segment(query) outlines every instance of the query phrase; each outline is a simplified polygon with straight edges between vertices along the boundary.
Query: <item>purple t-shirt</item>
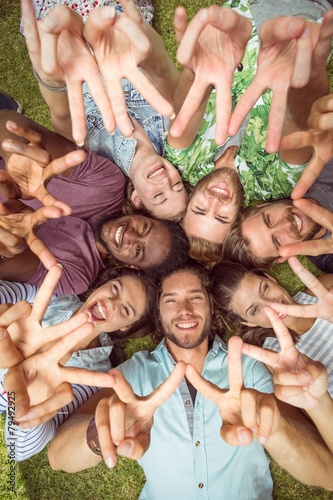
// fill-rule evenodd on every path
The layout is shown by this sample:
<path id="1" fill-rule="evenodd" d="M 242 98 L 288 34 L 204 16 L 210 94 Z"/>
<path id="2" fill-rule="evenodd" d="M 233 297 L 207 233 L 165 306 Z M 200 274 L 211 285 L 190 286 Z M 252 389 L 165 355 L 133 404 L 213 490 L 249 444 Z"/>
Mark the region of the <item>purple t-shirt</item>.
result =
<path id="1" fill-rule="evenodd" d="M 58 219 L 49 219 L 38 230 L 38 236 L 47 246 L 63 267 L 62 275 L 54 293 L 63 294 L 77 294 L 85 291 L 104 266 L 96 247 L 96 243 L 93 230 L 94 225 L 101 216 L 121 211 L 124 198 L 125 177 L 117 166 L 109 160 L 92 152 L 88 152 L 86 160 L 74 168 L 71 174 L 68 178 L 61 176 L 51 179 L 47 187 L 49 191 L 60 200 L 72 207 L 72 216 L 62 217 Z M 47 272 L 41 262 L 35 273 L 28 282 L 40 286 Z M 43 206 L 37 199 L 23 202 L 35 209 Z M 1 159 L 0 168 L 4 169 L 4 163 Z"/>

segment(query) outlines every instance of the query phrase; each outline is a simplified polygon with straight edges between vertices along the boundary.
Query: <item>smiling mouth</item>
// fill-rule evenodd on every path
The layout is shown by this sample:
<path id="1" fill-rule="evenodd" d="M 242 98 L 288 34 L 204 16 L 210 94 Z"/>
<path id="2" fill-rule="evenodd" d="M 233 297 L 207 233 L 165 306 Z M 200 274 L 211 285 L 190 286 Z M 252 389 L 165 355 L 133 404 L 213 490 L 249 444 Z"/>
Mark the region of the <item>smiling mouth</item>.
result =
<path id="1" fill-rule="evenodd" d="M 161 166 L 156 167 L 148 174 L 147 178 L 150 179 L 154 178 L 160 175 L 165 173 L 166 170 L 164 166 L 163 165 L 159 165 Z"/>
<path id="2" fill-rule="evenodd" d="M 228 188 L 219 186 L 213 186 L 208 189 L 209 192 L 214 194 L 218 196 L 218 197 L 221 196 L 225 198 L 231 198 L 230 191 Z"/>
<path id="3" fill-rule="evenodd" d="M 114 236 L 115 242 L 117 246 L 118 247 L 119 247 L 122 240 L 122 238 L 124 230 L 124 224 L 121 224 L 116 231 Z"/>
<path id="4" fill-rule="evenodd" d="M 89 307 L 88 311 L 90 314 L 92 320 L 95 321 L 105 321 L 107 318 L 107 309 L 104 302 L 102 301 L 98 301 Z"/>
<path id="5" fill-rule="evenodd" d="M 188 330 L 193 329 L 197 327 L 199 323 L 198 321 L 187 321 L 189 322 L 184 322 L 180 323 L 178 322 L 175 324 L 178 329 L 184 330 Z"/>
<path id="6" fill-rule="evenodd" d="M 297 227 L 297 229 L 300 235 L 302 228 L 302 222 L 301 218 L 297 215 L 293 213 L 293 217 Z"/>

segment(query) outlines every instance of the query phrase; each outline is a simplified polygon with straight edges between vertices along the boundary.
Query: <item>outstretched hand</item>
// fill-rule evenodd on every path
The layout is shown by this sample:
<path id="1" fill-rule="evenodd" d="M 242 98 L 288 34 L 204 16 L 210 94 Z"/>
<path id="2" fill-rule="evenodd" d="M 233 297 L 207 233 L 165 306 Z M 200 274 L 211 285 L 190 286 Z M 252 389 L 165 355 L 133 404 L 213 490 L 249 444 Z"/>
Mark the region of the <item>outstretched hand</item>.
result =
<path id="1" fill-rule="evenodd" d="M 325 238 L 313 239 L 306 241 L 306 240 L 295 243 L 284 245 L 279 248 L 279 256 L 286 258 L 297 255 L 301 255 L 314 256 L 333 253 L 333 214 L 329 211 L 321 207 L 308 199 L 293 200 L 294 206 L 299 209 L 305 214 L 331 233 L 331 236 Z"/>
<path id="2" fill-rule="evenodd" d="M 118 454 L 133 459 L 140 459 L 150 446 L 150 433 L 153 423 L 153 416 L 157 408 L 167 400 L 174 392 L 185 375 L 185 363 L 179 361 L 167 380 L 155 389 L 150 395 L 143 397 L 136 396 L 120 371 L 114 369 L 109 372 L 113 379 L 112 387 L 115 393 L 111 397 L 102 399 L 97 405 L 95 417 L 102 454 L 107 467 L 114 467 L 117 462 L 116 445 Z"/>
<path id="3" fill-rule="evenodd" d="M 41 134 L 34 130 L 11 121 L 7 121 L 6 126 L 8 131 L 20 137 L 29 140 L 28 144 L 10 139 L 5 139 L 2 144 L 3 149 L 12 153 L 6 165 L 7 170 L 10 175 L 5 176 L 5 172 L 1 172 L 1 181 L 3 186 L 6 181 L 7 190 L 4 194 L 9 198 L 13 198 L 30 199 L 34 198 L 38 199 L 46 206 L 53 206 L 57 207 L 61 210 L 63 215 L 71 215 L 71 209 L 68 205 L 58 200 L 47 191 L 46 184 L 52 177 L 63 174 L 68 170 L 83 162 L 86 157 L 86 153 L 82 150 L 73 151 L 63 156 L 52 161 L 48 152 L 44 147 Z"/>
<path id="4" fill-rule="evenodd" d="M 306 167 L 291 194 L 291 198 L 296 199 L 300 198 L 308 191 L 323 169 L 325 165 L 333 156 L 333 96 L 330 94 L 317 100 L 312 106 L 310 115 L 307 122 L 309 127 L 308 131 L 298 131 L 283 137 L 281 141 L 279 149 L 283 150 L 298 149 L 309 146 L 313 148 L 313 155 L 310 161 Z"/>
<path id="5" fill-rule="evenodd" d="M 231 9 L 214 5 L 206 9 L 201 9 L 189 24 L 187 24 L 185 9 L 181 7 L 176 8 L 175 17 L 176 37 L 179 44 L 177 55 L 178 62 L 195 73 L 195 78 L 182 107 L 177 116 L 170 130 L 173 137 L 180 137 L 185 130 L 201 103 L 207 90 L 212 84 L 216 90 L 216 134 L 215 139 L 217 144 L 223 144 L 226 138 L 231 112 L 231 87 L 234 71 L 242 60 L 245 48 L 251 32 L 251 22 Z"/>
<path id="6" fill-rule="evenodd" d="M 272 89 L 273 97 L 270 110 L 266 148 L 268 152 L 278 151 L 287 105 L 288 92 L 290 88 L 302 88 L 325 67 L 328 54 L 331 47 L 331 41 L 333 33 L 333 11 L 331 10 L 326 13 L 322 24 L 308 23 L 302 18 L 279 17 L 268 20 L 263 24 L 260 33 L 261 45 L 258 60 L 257 72 L 252 82 L 241 98 L 234 111 L 230 123 L 229 134 L 234 135 L 238 130 L 246 115 L 250 111 L 257 100 L 268 89 Z"/>
<path id="7" fill-rule="evenodd" d="M 333 323 L 333 292 L 332 287 L 328 288 L 322 283 L 309 271 L 300 263 L 298 259 L 294 257 L 290 257 L 288 260 L 290 266 L 294 272 L 306 286 L 318 299 L 317 303 L 304 305 L 305 304 L 297 304 L 289 305 L 275 302 L 270 304 L 270 307 L 278 313 L 285 314 L 296 317 L 315 318 L 321 318 Z"/>
<path id="8" fill-rule="evenodd" d="M 316 408 L 320 403 L 321 398 L 327 393 L 328 381 L 326 368 L 322 364 L 312 360 L 297 350 L 290 334 L 287 328 L 279 317 L 278 314 L 269 307 L 265 307 L 265 311 L 269 319 L 276 334 L 280 347 L 280 352 L 274 352 L 270 350 L 247 344 L 243 344 L 243 352 L 247 355 L 270 366 L 274 371 L 273 379 L 274 381 L 274 392 L 277 398 L 291 405 L 308 410 Z"/>
<path id="9" fill-rule="evenodd" d="M 279 424 L 280 414 L 274 398 L 271 394 L 264 394 L 252 389 L 244 389 L 243 385 L 242 362 L 242 348 L 243 342 L 239 337 L 235 336 L 230 338 L 228 344 L 228 366 L 229 390 L 221 389 L 203 378 L 195 369 L 192 365 L 188 365 L 186 371 L 186 376 L 189 381 L 202 395 L 211 400 L 218 406 L 222 418 L 221 437 L 229 444 L 237 446 L 250 444 L 255 436 L 263 445 L 267 441 L 272 434 L 277 430 Z"/>
<path id="10" fill-rule="evenodd" d="M 31 250 L 40 260 L 47 270 L 57 263 L 55 258 L 45 244 L 40 240 L 36 234 L 36 229 L 49 218 L 58 218 L 62 216 L 61 210 L 56 207 L 43 207 L 35 211 L 17 199 L 13 199 L 0 204 L 0 235 L 1 241 L 0 246 L 2 255 L 7 258 L 11 258 L 25 250 L 27 244 Z M 0 172 L 0 187 L 3 174 L 9 175 L 4 172 Z M 8 179 L 4 181 L 9 189 Z"/>

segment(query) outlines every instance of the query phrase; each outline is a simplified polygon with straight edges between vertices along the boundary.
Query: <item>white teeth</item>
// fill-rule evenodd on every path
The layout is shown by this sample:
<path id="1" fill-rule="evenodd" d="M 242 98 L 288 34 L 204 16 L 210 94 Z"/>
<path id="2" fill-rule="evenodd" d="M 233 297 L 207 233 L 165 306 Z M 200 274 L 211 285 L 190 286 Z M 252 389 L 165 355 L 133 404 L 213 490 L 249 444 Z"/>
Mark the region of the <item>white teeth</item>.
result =
<path id="1" fill-rule="evenodd" d="M 298 232 L 300 233 L 302 228 L 302 222 L 300 218 L 295 214 L 293 214 L 294 219 L 296 223 Z"/>
<path id="2" fill-rule="evenodd" d="M 103 308 L 100 302 L 98 300 L 97 304 L 98 310 L 101 316 L 104 320 L 106 320 L 106 316 Z"/>
<path id="3" fill-rule="evenodd" d="M 229 191 L 227 189 L 221 188 L 213 188 L 209 191 L 215 192 L 224 196 L 229 197 Z"/>
<path id="4" fill-rule="evenodd" d="M 115 240 L 118 246 L 119 246 L 121 234 L 123 229 L 123 226 L 120 226 L 117 230 L 115 234 Z"/>
<path id="5" fill-rule="evenodd" d="M 186 329 L 187 328 L 192 328 L 196 326 L 197 324 L 197 322 L 185 322 L 187 323 L 178 324 L 176 325 L 180 328 Z"/>
<path id="6" fill-rule="evenodd" d="M 163 172 L 166 169 L 162 166 L 157 170 L 153 172 L 153 173 L 148 176 L 148 178 L 152 178 L 155 177 Z"/>

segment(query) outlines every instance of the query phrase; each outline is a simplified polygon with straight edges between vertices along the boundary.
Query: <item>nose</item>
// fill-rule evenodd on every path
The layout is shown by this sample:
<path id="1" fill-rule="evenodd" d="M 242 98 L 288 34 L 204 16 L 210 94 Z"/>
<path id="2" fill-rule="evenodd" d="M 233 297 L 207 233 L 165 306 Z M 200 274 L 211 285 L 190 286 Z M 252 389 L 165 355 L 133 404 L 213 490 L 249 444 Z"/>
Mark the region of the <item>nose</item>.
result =
<path id="1" fill-rule="evenodd" d="M 290 230 L 292 226 L 292 223 L 288 217 L 282 217 L 273 227 L 276 229 L 278 229 L 282 231 Z"/>
<path id="2" fill-rule="evenodd" d="M 187 300 L 182 300 L 182 301 L 178 303 L 178 315 L 185 318 L 193 315 L 193 308 L 191 303 Z"/>
<path id="3" fill-rule="evenodd" d="M 131 246 L 132 244 L 136 244 L 141 242 L 143 238 L 143 236 L 138 233 L 136 229 L 132 226 L 130 226 L 125 229 L 123 237 L 123 246 Z"/>

